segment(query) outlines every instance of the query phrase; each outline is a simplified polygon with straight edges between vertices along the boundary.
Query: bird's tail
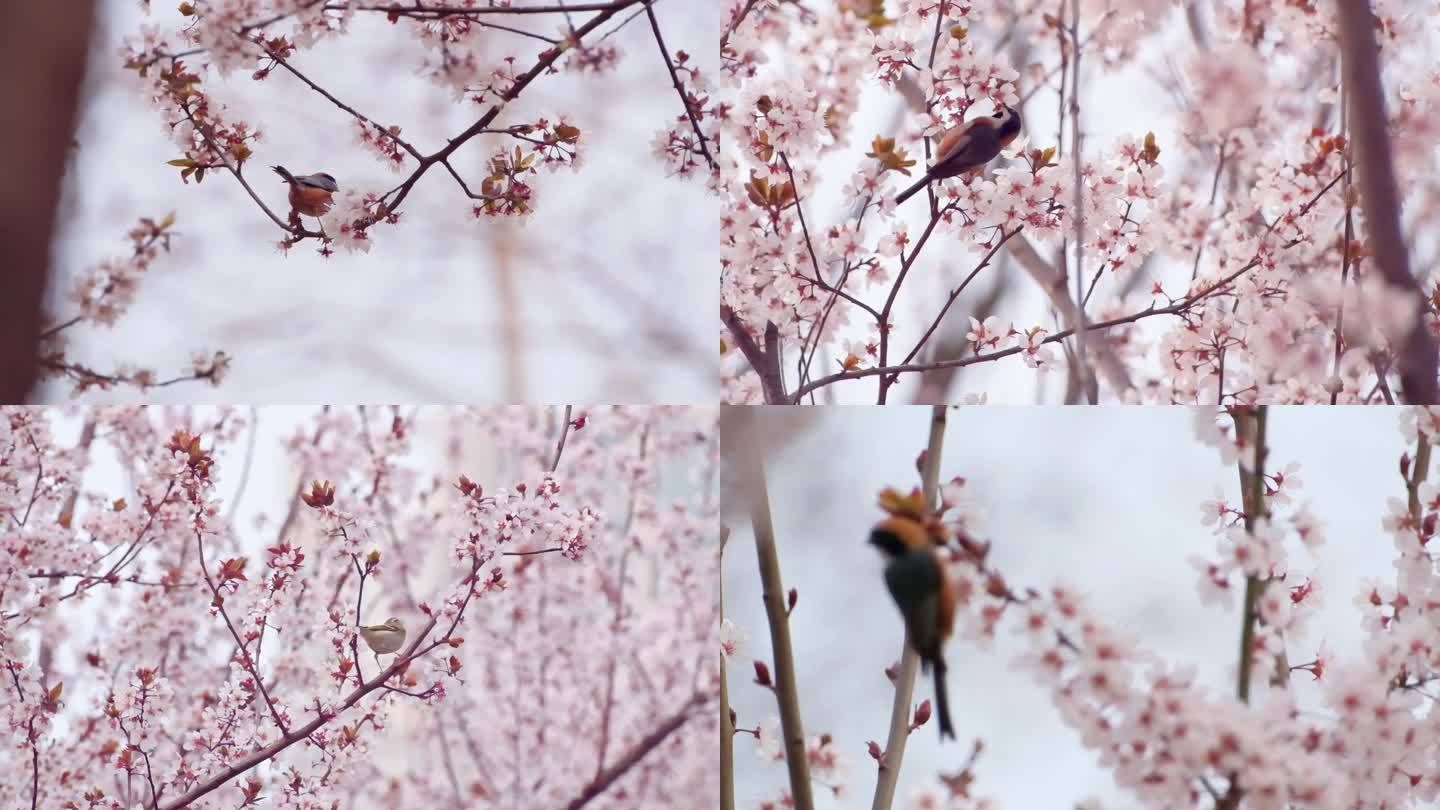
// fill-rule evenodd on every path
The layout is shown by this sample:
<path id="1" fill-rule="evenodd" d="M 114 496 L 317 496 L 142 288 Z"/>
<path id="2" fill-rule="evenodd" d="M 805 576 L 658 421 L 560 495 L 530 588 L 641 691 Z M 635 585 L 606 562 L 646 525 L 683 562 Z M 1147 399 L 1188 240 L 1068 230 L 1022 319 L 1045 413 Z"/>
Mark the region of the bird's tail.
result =
<path id="1" fill-rule="evenodd" d="M 953 740 L 955 736 L 949 712 L 945 678 L 946 668 L 943 658 L 937 657 L 934 662 L 936 706 L 939 723 L 940 735 L 942 742 L 947 736 Z"/>
<path id="2" fill-rule="evenodd" d="M 928 175 L 924 176 L 914 184 L 899 194 L 896 199 L 896 205 L 902 204 L 906 200 L 924 188 L 930 182 L 931 178 Z"/>
<path id="3" fill-rule="evenodd" d="M 295 184 L 295 177 L 286 169 L 282 166 L 276 165 L 271 168 L 284 179 L 288 183 Z"/>

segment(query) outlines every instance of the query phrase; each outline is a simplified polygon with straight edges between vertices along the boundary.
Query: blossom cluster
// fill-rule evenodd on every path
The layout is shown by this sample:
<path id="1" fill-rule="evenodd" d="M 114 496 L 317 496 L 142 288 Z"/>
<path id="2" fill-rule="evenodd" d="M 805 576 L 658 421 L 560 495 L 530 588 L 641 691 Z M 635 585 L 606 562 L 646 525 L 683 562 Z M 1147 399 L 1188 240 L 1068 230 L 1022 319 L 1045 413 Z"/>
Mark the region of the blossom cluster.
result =
<path id="1" fill-rule="evenodd" d="M 1255 3 L 1190 15 L 1179 26 L 1195 46 L 1167 75 L 1153 77 L 1155 95 L 1173 100 L 1148 110 L 1144 127 L 1113 144 L 1097 143 L 1088 130 L 1112 110 L 1121 71 L 1173 42 L 1161 41 L 1169 21 L 1183 15 L 1163 2 L 1082 5 L 1073 20 L 1071 9 L 1024 3 L 844 0 L 824 10 L 797 12 L 779 3 L 729 3 L 722 36 L 722 85 L 729 114 L 722 162 L 721 325 L 722 379 L 729 402 L 796 401 L 832 385 L 849 390 L 868 380 L 880 393 L 918 371 L 1011 361 L 1018 345 L 979 347 L 959 340 L 956 315 L 1017 324 L 1014 331 L 1064 343 L 1063 364 L 1100 370 L 1101 397 L 1130 403 L 1396 402 L 1402 351 L 1418 324 L 1440 338 L 1440 308 L 1428 287 L 1421 297 L 1384 279 L 1371 254 L 1369 224 L 1355 177 L 1360 155 L 1345 118 L 1345 90 L 1330 73 L 1297 67 L 1312 59 L 1339 59 L 1339 27 L 1334 6 Z M 1409 23 L 1397 3 L 1375 3 L 1376 33 L 1382 38 L 1387 128 L 1407 233 L 1422 233 L 1435 216 L 1439 170 L 1432 143 L 1440 129 L 1440 74 L 1428 58 L 1425 27 Z M 986 168 L 934 182 L 904 206 L 893 201 L 934 161 L 939 137 L 1004 105 L 1021 113 L 1024 134 Z M 996 251 L 1023 270 L 1016 278 L 971 283 L 995 262 Z M 1049 369 L 1060 361 L 1062 345 L 1037 364 L 1033 351 L 1022 353 L 1030 368 Z M 1425 267 L 1434 245 L 1417 238 L 1413 267 Z M 1069 335 L 1085 329 L 1083 354 Z M 1036 286 L 1043 296 L 1019 295 L 1019 287 Z"/>
<path id="2" fill-rule="evenodd" d="M 71 357 L 68 352 L 69 331 L 83 323 L 106 328 L 114 326 L 133 304 L 140 283 L 157 259 L 170 250 L 176 217 L 172 214 L 158 220 L 145 216 L 126 234 L 131 243 L 131 252 L 128 256 L 103 260 L 71 279 L 65 300 L 74 305 L 73 315 L 50 312 L 46 314 L 47 322 L 40 336 L 39 363 L 43 378 L 61 378 L 71 380 L 76 395 L 91 389 L 105 390 L 122 385 L 133 385 L 142 389 L 189 380 L 207 380 L 213 385 L 220 385 L 228 371 L 230 359 L 226 352 L 195 352 L 189 373 L 163 380 L 155 370 L 126 364 L 104 373 Z"/>
<path id="3" fill-rule="evenodd" d="M 408 802 L 532 801 L 541 782 L 547 807 L 585 798 L 597 806 L 688 807 L 695 794 L 715 792 L 712 758 L 715 694 L 715 495 L 709 489 L 718 446 L 713 415 L 689 409 L 401 409 L 326 409 L 303 416 L 277 409 L 55 411 L 11 407 L 0 418 L 0 676 L 0 725 L 11 738 L 0 754 L 0 795 L 6 805 L 124 807 L 210 799 L 253 804 L 260 796 L 294 807 L 387 806 Z M 377 666 L 356 629 L 388 616 L 402 617 L 407 634 L 403 649 Z M 290 498 L 243 520 L 246 482 L 267 489 L 297 473 L 301 482 Z M 289 432 L 281 448 L 245 450 L 256 438 Z M 511 751 L 535 767 L 499 767 L 496 751 Z"/>
<path id="4" fill-rule="evenodd" d="M 171 33 L 150 25 L 127 41 L 121 55 L 182 151 L 171 161 L 186 182 L 224 170 L 244 187 L 268 217 L 286 232 L 280 247 L 285 251 L 304 239 L 317 238 L 321 255 L 330 256 L 335 243 L 349 251 L 367 252 L 372 242 L 370 227 L 379 222 L 396 223 L 400 207 L 421 175 L 430 170 L 447 170 L 479 216 L 527 216 L 533 212 L 533 189 L 520 177 L 535 173 L 536 165 L 579 167 L 581 130 L 561 116 L 530 123 L 491 126 L 534 79 L 562 68 L 589 73 L 609 73 L 619 61 L 621 51 L 603 40 L 639 15 L 617 16 L 642 0 L 619 0 L 582 18 L 561 7 L 539 10 L 565 20 L 557 37 L 495 21 L 508 14 L 524 20 L 537 16 L 507 4 L 440 8 L 320 3 L 297 0 L 208 0 L 179 4 L 186 24 Z M 272 211 L 251 188 L 243 173 L 263 130 L 221 100 L 227 78 L 241 68 L 253 68 L 250 79 L 264 82 L 279 72 L 293 76 L 350 117 L 358 144 L 391 170 L 411 170 L 405 182 L 387 191 L 347 185 L 318 231 L 311 231 L 296 212 Z M 348 36 L 357 15 L 377 16 L 413 36 L 420 45 L 419 70 L 427 78 L 482 107 L 480 119 L 433 154 L 423 154 L 401 135 L 401 125 L 376 121 L 313 82 L 296 62 L 323 42 Z M 691 175 L 715 147 L 718 114 L 704 94 L 704 79 L 682 50 L 667 65 L 687 109 L 680 119 L 696 121 L 691 136 L 672 126 L 654 152 L 676 175 Z M 483 134 L 497 134 L 507 141 L 487 163 L 488 174 L 475 191 L 454 168 L 449 158 L 464 142 Z M 520 55 L 512 45 L 538 39 L 547 45 L 535 56 Z M 655 38 L 664 52 L 663 36 L 656 21 Z"/>

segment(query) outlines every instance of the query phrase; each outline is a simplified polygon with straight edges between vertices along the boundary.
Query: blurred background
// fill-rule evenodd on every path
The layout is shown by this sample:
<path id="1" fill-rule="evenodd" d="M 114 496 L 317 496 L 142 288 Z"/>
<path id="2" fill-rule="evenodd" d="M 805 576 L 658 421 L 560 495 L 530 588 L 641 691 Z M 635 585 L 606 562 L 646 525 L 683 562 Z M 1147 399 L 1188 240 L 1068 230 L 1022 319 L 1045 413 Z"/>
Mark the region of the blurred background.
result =
<path id="1" fill-rule="evenodd" d="M 950 408 L 940 480 L 963 476 L 986 519 L 976 537 L 994 542 L 991 560 L 1017 590 L 1066 582 L 1084 592 L 1093 611 L 1171 668 L 1192 668 L 1199 684 L 1215 697 L 1233 696 L 1239 632 L 1239 598 L 1228 608 L 1201 606 L 1194 558 L 1215 558 L 1216 539 L 1202 523 L 1200 504 L 1220 490 L 1229 503 L 1239 506 L 1238 471 L 1196 438 L 1196 411 L 1184 408 Z M 764 445 L 776 447 L 766 464 L 770 502 L 785 587 L 799 591 L 790 622 L 806 737 L 829 733 L 847 765 L 842 798 L 816 784 L 817 808 L 869 807 L 875 783 L 875 763 L 865 751 L 869 740 L 885 745 L 893 693 L 883 669 L 898 661 L 903 634 L 900 617 L 881 580 L 882 559 L 865 538 L 882 515 L 875 500 L 882 487 L 917 487 L 916 457 L 928 442 L 930 407 L 765 409 L 758 418 Z M 1322 642 L 1341 660 L 1358 654 L 1361 621 L 1352 604 L 1363 577 L 1393 582 L 1391 538 L 1380 529 L 1388 498 L 1405 496 L 1397 461 L 1407 449 L 1398 410 L 1291 408 L 1269 409 L 1270 472 L 1299 463 L 1297 502 L 1309 501 L 1328 539 L 1313 557 L 1287 539 L 1292 573 L 1315 576 L 1324 597 L 1310 637 L 1289 640 L 1292 665 L 1310 661 Z M 1140 806 L 1118 788 L 1058 712 L 1032 672 L 1013 665 L 1022 646 L 1004 623 L 991 650 L 957 637 L 947 647 L 951 704 L 958 740 L 940 746 L 934 720 L 910 736 L 895 806 L 908 808 L 917 790 L 938 785 L 937 774 L 961 771 L 976 737 L 984 741 L 972 793 L 1014 808 L 1064 808 L 1096 796 L 1110 809 Z M 755 685 L 751 658 L 773 663 L 748 512 L 727 478 L 723 519 L 732 530 L 722 567 L 725 615 L 748 635 L 748 651 L 729 665 L 729 697 L 743 729 L 779 715 L 772 692 Z M 753 736 L 736 735 L 737 807 L 776 797 L 789 785 L 784 765 L 759 758 Z M 1296 672 L 1291 682 L 1303 709 L 1317 694 L 1308 674 Z M 933 698 L 932 680 L 917 680 L 914 703 Z M 727 432 L 721 438 L 729 454 L 737 439 Z"/>
<path id="2" fill-rule="evenodd" d="M 181 152 L 121 58 L 121 42 L 153 24 L 169 35 L 185 24 L 174 3 L 156 3 L 148 16 L 136 2 L 97 3 L 74 143 L 65 164 L 47 302 L 62 314 L 72 308 L 62 298 L 75 276 L 106 258 L 130 255 L 125 233 L 141 216 L 177 215 L 173 252 L 158 259 L 142 282 L 132 311 L 111 331 L 84 326 L 70 330 L 72 358 L 104 372 L 124 363 L 153 367 L 166 378 L 189 368 L 191 352 L 225 350 L 234 360 L 222 387 L 193 382 L 146 392 L 146 401 L 587 401 L 714 403 L 714 329 L 693 316 L 714 306 L 718 257 L 715 204 L 702 179 L 668 177 L 650 144 L 683 110 L 643 13 L 604 40 L 621 52 L 617 70 L 599 75 L 569 71 L 539 77 L 496 121 L 496 127 L 563 114 L 583 131 L 579 169 L 533 177 L 537 211 L 525 224 L 473 218 L 467 199 L 443 170 L 426 173 L 406 200 L 400 225 L 375 228 L 371 252 L 318 257 L 313 239 L 282 255 L 276 247 L 282 234 L 227 173 L 213 171 L 203 184 L 181 184 L 179 169 L 165 164 Z M 292 63 L 323 88 L 378 122 L 395 125 L 423 152 L 433 152 L 475 120 L 483 109 L 418 74 L 427 53 L 408 20 L 392 26 L 383 14 L 356 13 L 349 33 L 296 53 Z M 278 162 L 298 173 L 330 172 L 343 187 L 389 189 L 402 179 L 356 143 L 352 118 L 280 68 L 260 82 L 243 68 L 223 79 L 204 71 L 205 86 L 233 120 L 242 119 L 263 130 L 246 175 L 271 208 L 284 209 L 285 185 L 267 169 Z M 683 49 L 712 78 L 719 8 L 661 1 L 654 8 L 672 56 Z M 546 43 L 500 31 L 484 31 L 479 57 L 487 65 L 513 54 L 520 70 L 528 69 Z M 474 189 L 502 136 L 480 135 L 460 149 L 452 162 Z M 501 19 L 502 24 L 558 38 L 565 27 L 559 14 Z M 68 399 L 70 384 L 51 381 L 31 397 L 52 401 Z M 86 399 L 134 401 L 143 395 L 125 388 L 88 394 Z M 292 29 L 284 20 L 267 29 L 277 36 Z"/>

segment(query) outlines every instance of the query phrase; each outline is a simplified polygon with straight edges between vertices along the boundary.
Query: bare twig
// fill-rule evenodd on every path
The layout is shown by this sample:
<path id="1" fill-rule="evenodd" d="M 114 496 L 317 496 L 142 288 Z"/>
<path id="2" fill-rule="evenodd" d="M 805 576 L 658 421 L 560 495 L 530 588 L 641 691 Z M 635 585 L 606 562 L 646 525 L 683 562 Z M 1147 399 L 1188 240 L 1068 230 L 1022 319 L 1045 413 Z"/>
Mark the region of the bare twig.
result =
<path id="1" fill-rule="evenodd" d="M 779 708 L 791 794 L 797 808 L 808 810 L 814 806 L 800 705 L 800 692 L 797 685 L 786 600 L 769 504 L 762 449 L 754 445 L 741 448 L 749 495 L 750 507 L 765 608 L 770 631 L 774 669 L 774 690 Z"/>

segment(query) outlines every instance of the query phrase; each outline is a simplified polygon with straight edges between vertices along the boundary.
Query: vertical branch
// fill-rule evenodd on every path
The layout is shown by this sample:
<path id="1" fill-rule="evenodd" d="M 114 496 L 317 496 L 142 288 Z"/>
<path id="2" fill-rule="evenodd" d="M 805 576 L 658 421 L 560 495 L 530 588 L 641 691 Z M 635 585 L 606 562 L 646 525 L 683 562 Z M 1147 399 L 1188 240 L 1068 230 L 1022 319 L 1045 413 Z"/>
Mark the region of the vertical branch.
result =
<path id="1" fill-rule="evenodd" d="M 763 459 L 757 446 L 744 449 L 750 493 L 751 514 L 767 619 L 770 627 L 775 673 L 775 691 L 780 712 L 786 760 L 789 771 L 791 793 L 797 808 L 808 810 L 814 807 L 799 699 L 785 597 L 769 504 Z"/>
<path id="2" fill-rule="evenodd" d="M 1075 372 L 1089 404 L 1097 404 L 1097 393 L 1088 362 L 1086 340 L 1088 318 L 1085 309 L 1085 288 L 1083 262 L 1083 248 L 1085 220 L 1082 169 L 1082 140 L 1079 99 L 1080 81 L 1081 43 L 1078 36 L 1079 18 L 1079 0 L 1071 0 L 1071 15 L 1070 38 L 1073 48 L 1073 62 L 1070 68 L 1071 87 L 1069 109 L 1072 119 L 1071 129 L 1072 149 L 1071 159 L 1074 166 L 1074 191 L 1075 251 L 1074 280 L 1076 308 L 1076 325 Z"/>
<path id="3" fill-rule="evenodd" d="M 1255 408 L 1239 407 L 1233 410 L 1237 439 L 1242 448 L 1253 448 L 1252 467 L 1248 472 L 1243 458 L 1238 464 L 1246 532 L 1252 536 L 1263 509 L 1264 487 L 1263 466 L 1266 455 L 1266 405 Z M 1258 620 L 1257 607 L 1265 583 L 1256 576 L 1247 575 L 1243 608 L 1237 682 L 1237 696 L 1243 702 L 1249 702 L 1255 625 Z M 1237 810 L 1245 793 L 1238 780 L 1238 774 L 1231 772 L 1226 792 L 1216 799 L 1217 810 Z"/>
<path id="4" fill-rule="evenodd" d="M 1431 456 L 1431 446 L 1425 435 L 1422 433 L 1418 436 L 1415 456 L 1410 473 L 1406 478 L 1406 486 L 1408 494 L 1408 508 L 1411 515 L 1418 523 L 1422 516 L 1419 489 L 1427 477 Z"/>
<path id="5" fill-rule="evenodd" d="M 761 347 L 750 334 L 748 327 L 738 313 L 723 303 L 720 308 L 722 321 L 726 326 L 736 345 L 759 378 L 766 404 L 791 404 L 785 390 L 785 383 L 779 363 L 778 352 L 773 349 L 778 343 L 778 329 L 775 324 L 767 322 L 765 332 L 765 347 Z"/>
<path id="6" fill-rule="evenodd" d="M 1235 411 L 1237 435 L 1244 447 L 1253 447 L 1252 468 L 1247 472 L 1243 459 L 1238 465 L 1245 514 L 1244 521 L 1247 534 L 1253 535 L 1260 518 L 1265 515 L 1263 465 L 1266 459 L 1266 406 L 1261 405 L 1254 410 L 1245 409 Z M 1264 582 L 1254 575 L 1247 575 L 1242 624 L 1239 672 L 1237 678 L 1237 697 L 1248 704 L 1253 653 L 1253 639 L 1259 599 L 1264 589 Z"/>
<path id="7" fill-rule="evenodd" d="M 1348 115 L 1359 171 L 1359 184 L 1370 237 L 1368 245 L 1383 278 L 1390 287 L 1412 294 L 1416 302 L 1416 319 L 1399 352 L 1398 363 L 1405 401 L 1418 404 L 1433 404 L 1440 400 L 1436 381 L 1437 349 L 1427 330 L 1425 315 L 1425 295 L 1410 270 L 1400 219 L 1400 202 L 1394 175 L 1377 46 L 1374 34 L 1374 19 L 1368 2 L 1349 1 L 1336 3 L 1345 83 L 1348 92 Z"/>
<path id="8" fill-rule="evenodd" d="M 734 763 L 734 725 L 728 698 L 728 685 L 726 664 L 723 655 L 720 662 L 720 711 L 721 715 L 720 730 L 720 810 L 735 810 Z M 729 527 L 721 526 L 721 568 L 723 573 L 723 552 L 729 536 Z M 724 619 L 723 580 L 723 574 L 718 583 L 720 615 L 722 623 Z"/>
<path id="9" fill-rule="evenodd" d="M 886 746 L 879 769 L 872 810 L 888 810 L 892 805 L 910 728 L 911 707 L 915 678 L 919 665 L 919 659 L 911 644 L 908 635 L 904 639 L 900 667 L 895 680 L 895 692 Z M 939 471 L 947 411 L 945 405 L 934 405 L 932 411 L 928 443 L 922 471 L 922 486 L 927 509 L 934 509 L 938 492 Z"/>
<path id="10" fill-rule="evenodd" d="M 1332 376 L 1338 384 L 1340 363 L 1343 352 L 1344 304 L 1345 285 L 1348 279 L 1351 251 L 1350 246 L 1354 237 L 1351 186 L 1351 155 L 1353 151 L 1348 124 L 1348 99 L 1349 89 L 1344 80 L 1344 73 L 1342 68 L 1340 80 L 1340 124 L 1342 135 L 1345 139 L 1345 148 L 1341 154 L 1343 162 L 1342 189 L 1345 208 L 1344 229 L 1344 239 L 1342 247 L 1342 269 L 1334 337 Z M 1330 405 L 1337 404 L 1341 385 L 1334 384 L 1331 391 Z"/>

